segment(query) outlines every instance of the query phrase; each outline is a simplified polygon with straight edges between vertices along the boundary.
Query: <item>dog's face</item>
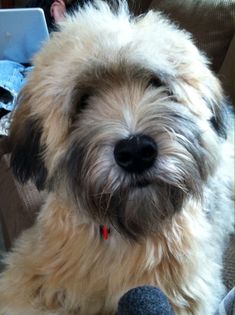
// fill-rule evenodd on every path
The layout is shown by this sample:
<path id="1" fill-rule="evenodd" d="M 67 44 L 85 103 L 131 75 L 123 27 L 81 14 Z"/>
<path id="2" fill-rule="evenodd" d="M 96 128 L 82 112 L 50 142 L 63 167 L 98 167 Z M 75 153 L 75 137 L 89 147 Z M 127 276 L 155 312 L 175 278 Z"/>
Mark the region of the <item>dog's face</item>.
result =
<path id="1" fill-rule="evenodd" d="M 112 13 L 107 5 L 97 1 L 96 8 L 88 7 L 60 26 L 62 31 L 54 35 L 52 39 L 35 59 L 35 68 L 19 98 L 19 107 L 15 114 L 10 135 L 14 143 L 11 164 L 16 175 L 23 182 L 32 178 L 40 188 L 44 187 L 58 194 L 72 204 L 79 211 L 88 215 L 99 224 L 111 224 L 128 237 L 136 239 L 156 231 L 176 213 L 181 210 L 188 198 L 202 198 L 202 187 L 215 170 L 219 157 L 219 144 L 226 135 L 223 117 L 221 88 L 217 80 L 207 68 L 206 60 L 193 45 L 187 33 L 179 30 L 163 18 L 160 14 L 151 12 L 143 17 L 131 20 L 122 5 L 117 14 Z"/>

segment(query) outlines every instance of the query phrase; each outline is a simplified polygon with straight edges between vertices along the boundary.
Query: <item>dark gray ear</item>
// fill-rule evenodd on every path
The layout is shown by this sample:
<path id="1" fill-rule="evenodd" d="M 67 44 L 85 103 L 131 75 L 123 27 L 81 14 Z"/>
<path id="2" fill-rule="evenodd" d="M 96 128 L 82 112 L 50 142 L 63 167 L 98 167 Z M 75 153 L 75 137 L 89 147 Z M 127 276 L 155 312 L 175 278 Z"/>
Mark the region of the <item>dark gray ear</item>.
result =
<path id="1" fill-rule="evenodd" d="M 215 106 L 213 110 L 213 115 L 210 120 L 211 124 L 213 128 L 219 136 L 225 139 L 227 138 L 227 131 L 231 122 L 230 115 L 231 117 L 231 107 L 225 99 L 220 106 Z"/>
<path id="2" fill-rule="evenodd" d="M 11 155 L 10 164 L 14 174 L 19 181 L 23 183 L 27 182 L 30 179 L 34 181 L 38 189 L 43 189 L 44 187 L 47 175 L 47 170 L 44 163 L 43 158 L 43 153 L 45 149 L 41 144 L 42 127 L 39 120 L 34 119 L 30 118 L 25 121 L 23 126 L 20 126 L 20 121 L 18 125 L 20 127 L 19 131 L 12 139 L 12 151 Z"/>

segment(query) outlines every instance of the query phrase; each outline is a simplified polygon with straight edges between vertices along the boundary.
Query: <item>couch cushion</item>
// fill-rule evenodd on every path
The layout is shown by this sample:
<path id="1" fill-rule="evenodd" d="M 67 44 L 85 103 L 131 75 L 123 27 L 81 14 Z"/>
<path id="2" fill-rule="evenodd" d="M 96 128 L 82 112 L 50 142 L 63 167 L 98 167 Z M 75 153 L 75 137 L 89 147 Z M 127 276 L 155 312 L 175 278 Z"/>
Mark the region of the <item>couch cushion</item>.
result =
<path id="1" fill-rule="evenodd" d="M 152 1 L 153 0 L 143 0 L 139 1 L 133 0 L 128 0 L 128 4 L 131 12 L 135 14 L 133 15 L 138 15 L 143 13 L 147 11 Z"/>
<path id="2" fill-rule="evenodd" d="M 229 239 L 224 253 L 223 262 L 224 267 L 223 272 L 223 277 L 224 283 L 228 292 L 230 290 L 234 287 L 234 278 L 235 266 L 234 261 L 235 247 L 234 249 L 235 234 L 231 235 Z"/>
<path id="3" fill-rule="evenodd" d="M 197 46 L 204 51 L 212 62 L 212 69 L 217 72 L 220 68 L 222 64 L 234 33 L 233 16 L 234 15 L 233 0 L 186 0 L 153 0 L 149 8 L 163 11 L 167 15 L 182 27 L 193 34 L 193 37 Z"/>

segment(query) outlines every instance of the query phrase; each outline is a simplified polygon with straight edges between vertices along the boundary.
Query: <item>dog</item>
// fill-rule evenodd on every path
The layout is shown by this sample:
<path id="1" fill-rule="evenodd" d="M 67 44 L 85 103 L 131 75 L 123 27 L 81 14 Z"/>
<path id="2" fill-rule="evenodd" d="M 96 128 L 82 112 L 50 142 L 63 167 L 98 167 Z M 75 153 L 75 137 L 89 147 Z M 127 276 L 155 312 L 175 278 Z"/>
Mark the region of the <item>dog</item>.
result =
<path id="1" fill-rule="evenodd" d="M 133 17 L 129 14 L 126 2 L 122 0 L 115 9 L 103 1 L 96 1 L 68 17 L 59 25 L 60 31 L 54 34 L 34 60 L 35 67 L 20 95 L 10 131 L 12 151 L 10 164 L 15 175 L 22 183 L 32 179 L 40 190 L 46 191 L 46 198 L 33 227 L 23 232 L 5 259 L 6 267 L 0 278 L 0 312 L 4 315 L 114 315 L 121 296 L 131 288 L 146 284 L 157 286 L 166 294 L 177 315 L 213 315 L 224 292 L 222 280 L 222 255 L 226 240 L 233 227 L 231 190 L 232 186 L 232 149 L 228 113 L 221 85 L 209 68 L 207 58 L 197 49 L 188 33 L 180 29 L 160 13 L 151 11 L 139 17 Z"/>

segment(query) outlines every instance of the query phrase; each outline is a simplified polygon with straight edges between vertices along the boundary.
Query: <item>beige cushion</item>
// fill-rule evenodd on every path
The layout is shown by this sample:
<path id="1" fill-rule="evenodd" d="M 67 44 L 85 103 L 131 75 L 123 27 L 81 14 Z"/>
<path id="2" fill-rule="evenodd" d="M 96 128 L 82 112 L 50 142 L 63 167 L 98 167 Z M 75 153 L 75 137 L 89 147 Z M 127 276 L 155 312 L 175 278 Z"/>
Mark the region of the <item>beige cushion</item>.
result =
<path id="1" fill-rule="evenodd" d="M 234 33 L 233 16 L 234 11 L 233 6 L 233 0 L 153 0 L 149 8 L 163 11 L 172 19 L 178 23 L 182 27 L 192 33 L 196 43 L 200 49 L 202 49 L 208 56 L 213 63 L 212 69 L 217 72 L 221 67 Z"/>

